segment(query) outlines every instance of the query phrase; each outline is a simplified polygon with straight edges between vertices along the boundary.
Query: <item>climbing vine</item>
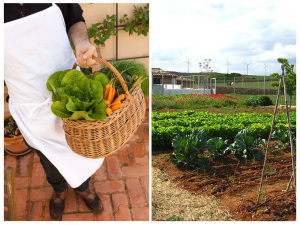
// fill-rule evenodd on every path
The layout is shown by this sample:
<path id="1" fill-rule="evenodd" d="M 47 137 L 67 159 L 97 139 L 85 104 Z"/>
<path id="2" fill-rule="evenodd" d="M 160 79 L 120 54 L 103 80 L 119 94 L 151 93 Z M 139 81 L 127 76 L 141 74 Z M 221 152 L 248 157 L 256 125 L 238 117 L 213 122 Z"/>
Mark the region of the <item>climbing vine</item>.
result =
<path id="1" fill-rule="evenodd" d="M 124 31 L 128 32 L 130 36 L 134 33 L 141 35 L 147 36 L 149 29 L 149 3 L 143 7 L 138 7 L 134 6 L 134 10 L 133 13 L 134 17 L 131 21 L 126 13 L 120 18 L 118 22 L 123 25 L 116 26 L 117 18 L 116 20 L 116 15 L 108 15 L 100 22 L 91 25 L 91 26 L 88 30 L 88 34 L 90 38 L 93 37 L 94 39 L 94 44 L 99 45 L 104 44 L 106 40 L 108 40 L 111 36 L 115 36 L 118 28 L 122 27 Z"/>

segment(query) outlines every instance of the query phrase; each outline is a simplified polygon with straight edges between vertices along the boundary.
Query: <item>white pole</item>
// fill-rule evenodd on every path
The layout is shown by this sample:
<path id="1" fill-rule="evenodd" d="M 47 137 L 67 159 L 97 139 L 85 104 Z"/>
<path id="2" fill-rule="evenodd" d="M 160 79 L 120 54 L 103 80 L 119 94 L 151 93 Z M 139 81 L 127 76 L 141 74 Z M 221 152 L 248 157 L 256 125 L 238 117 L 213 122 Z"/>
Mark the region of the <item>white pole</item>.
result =
<path id="1" fill-rule="evenodd" d="M 181 75 L 181 90 L 183 87 L 183 79 Z"/>
<path id="2" fill-rule="evenodd" d="M 174 89 L 174 78 L 172 73 L 172 89 Z"/>
<path id="3" fill-rule="evenodd" d="M 195 84 L 195 75 L 193 75 L 193 89 L 195 89 L 195 86 L 194 88 Z"/>
<path id="4" fill-rule="evenodd" d="M 216 94 L 216 89 L 217 85 L 216 78 L 215 79 L 215 90 L 214 94 Z"/>

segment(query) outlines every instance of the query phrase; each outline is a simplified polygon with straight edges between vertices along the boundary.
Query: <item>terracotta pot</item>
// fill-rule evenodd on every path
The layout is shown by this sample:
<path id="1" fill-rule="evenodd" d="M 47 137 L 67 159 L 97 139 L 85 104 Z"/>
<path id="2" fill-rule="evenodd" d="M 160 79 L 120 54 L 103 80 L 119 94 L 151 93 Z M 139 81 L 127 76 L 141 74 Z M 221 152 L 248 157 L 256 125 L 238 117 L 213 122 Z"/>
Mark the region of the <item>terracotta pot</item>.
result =
<path id="1" fill-rule="evenodd" d="M 31 151 L 25 143 L 22 135 L 21 135 L 10 138 L 4 137 L 4 148 L 7 153 L 11 155 L 18 156 L 26 154 L 30 152 Z M 10 113 L 8 113 L 4 115 L 4 120 L 10 117 L 11 116 Z"/>

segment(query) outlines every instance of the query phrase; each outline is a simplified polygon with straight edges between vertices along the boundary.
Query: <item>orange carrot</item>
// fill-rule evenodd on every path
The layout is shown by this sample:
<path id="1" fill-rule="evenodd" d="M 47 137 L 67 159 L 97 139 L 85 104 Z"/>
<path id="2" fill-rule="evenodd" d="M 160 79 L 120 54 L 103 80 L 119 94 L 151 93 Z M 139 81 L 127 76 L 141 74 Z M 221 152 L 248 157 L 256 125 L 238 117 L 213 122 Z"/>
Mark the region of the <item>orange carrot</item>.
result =
<path id="1" fill-rule="evenodd" d="M 110 104 L 110 106 L 122 103 L 117 99 L 115 99 L 113 103 Z"/>
<path id="2" fill-rule="evenodd" d="M 112 114 L 112 109 L 108 108 L 106 108 L 106 115 L 108 116 Z"/>
<path id="3" fill-rule="evenodd" d="M 110 88 L 111 85 L 109 84 L 108 83 L 105 87 L 104 99 L 107 100 L 108 96 L 108 95 Z"/>
<path id="4" fill-rule="evenodd" d="M 108 95 L 107 102 L 108 100 L 110 104 L 113 100 L 114 95 L 114 91 L 113 91 L 114 89 L 111 84 L 110 89 Z"/>
<path id="5" fill-rule="evenodd" d="M 121 94 L 113 101 L 121 101 L 125 99 L 125 94 Z"/>
<path id="6" fill-rule="evenodd" d="M 114 111 L 124 106 L 126 104 L 124 103 L 117 103 L 119 104 L 115 104 L 110 107 L 112 111 Z"/>
<path id="7" fill-rule="evenodd" d="M 113 91 L 112 96 L 113 94 L 112 99 L 111 103 L 112 102 L 113 102 L 115 96 L 115 92 L 116 92 L 114 85 L 113 87 Z"/>
<path id="8" fill-rule="evenodd" d="M 109 108 L 110 104 L 109 101 L 106 100 L 105 102 L 106 104 L 106 108 Z"/>

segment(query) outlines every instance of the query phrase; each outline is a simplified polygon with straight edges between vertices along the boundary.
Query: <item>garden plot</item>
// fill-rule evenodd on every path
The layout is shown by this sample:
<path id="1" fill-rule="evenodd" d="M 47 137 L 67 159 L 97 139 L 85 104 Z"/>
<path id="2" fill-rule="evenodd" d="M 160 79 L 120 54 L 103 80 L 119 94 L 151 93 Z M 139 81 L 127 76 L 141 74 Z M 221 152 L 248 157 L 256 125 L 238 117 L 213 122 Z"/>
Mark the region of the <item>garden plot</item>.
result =
<path id="1" fill-rule="evenodd" d="M 224 207 L 228 208 L 233 220 L 247 220 L 268 221 L 279 220 L 290 221 L 296 219 L 296 204 L 295 187 L 292 185 L 288 192 L 284 192 L 291 176 L 292 170 L 290 147 L 287 131 L 286 116 L 280 113 L 276 117 L 275 127 L 270 148 L 264 184 L 261 194 L 260 204 L 256 203 L 263 163 L 263 157 L 265 153 L 265 143 L 262 139 L 267 137 L 269 133 L 272 119 L 272 115 L 267 113 L 254 113 L 218 114 L 189 111 L 180 111 L 182 112 L 152 113 L 152 145 L 154 154 L 152 158 L 153 167 L 158 169 L 170 177 L 168 181 L 196 196 L 207 196 L 216 198 Z M 296 115 L 293 111 L 291 115 L 292 130 L 295 137 L 296 127 Z M 154 193 L 156 187 L 152 186 Z"/>
<path id="2" fill-rule="evenodd" d="M 259 161 L 245 163 L 235 159 L 232 155 L 222 162 L 218 160 L 212 160 L 209 168 L 204 171 L 200 168 L 191 169 L 186 167 L 176 167 L 169 159 L 169 154 L 154 155 L 152 158 L 154 169 L 158 169 L 166 173 L 168 177 L 173 177 L 168 181 L 175 184 L 180 188 L 184 189 L 194 196 L 204 196 L 213 197 L 222 203 L 223 207 L 228 208 L 233 220 L 279 221 L 290 221 L 296 219 L 296 198 L 295 189 L 293 188 L 287 193 L 283 192 L 286 188 L 288 182 L 291 175 L 291 161 L 289 149 L 279 151 L 272 145 L 269 157 L 265 181 L 261 197 L 262 206 L 256 205 L 256 198 L 258 193 L 259 183 L 263 162 Z M 157 191 L 155 186 L 153 186 L 153 194 Z M 220 220 L 227 220 L 223 216 Z M 152 181 L 155 183 L 159 181 Z"/>

